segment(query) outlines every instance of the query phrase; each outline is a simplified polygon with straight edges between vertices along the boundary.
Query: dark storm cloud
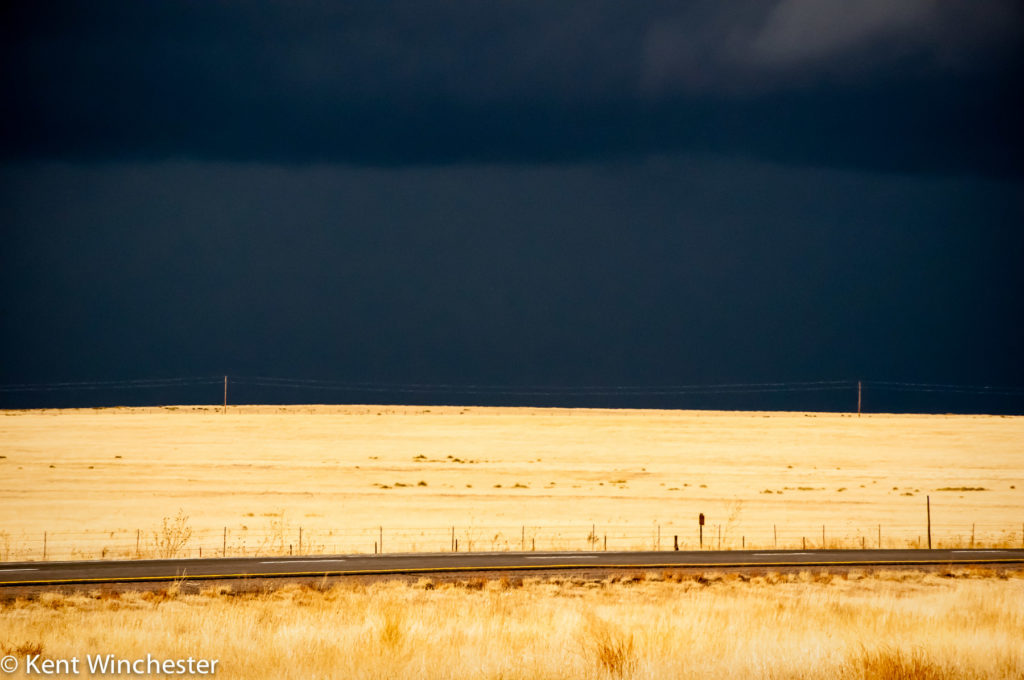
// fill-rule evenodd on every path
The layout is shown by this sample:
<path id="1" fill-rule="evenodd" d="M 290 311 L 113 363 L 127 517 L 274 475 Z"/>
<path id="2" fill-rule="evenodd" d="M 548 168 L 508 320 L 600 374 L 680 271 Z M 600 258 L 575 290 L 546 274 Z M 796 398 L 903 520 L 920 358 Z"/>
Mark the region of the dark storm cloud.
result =
<path id="1" fill-rule="evenodd" d="M 3 383 L 162 375 L 257 374 L 397 382 L 516 385 L 662 384 L 810 380 L 854 377 L 997 385 L 1023 383 L 1020 259 L 1024 250 L 1020 185 L 1010 181 L 875 175 L 706 159 L 651 159 L 645 162 L 527 167 L 466 166 L 388 169 L 178 163 L 106 165 L 40 164 L 2 168 L 0 205 L 7 236 L 0 271 L 3 365 Z"/>
<path id="2" fill-rule="evenodd" d="M 536 2 L 454 3 L 437 1 L 357 3 L 225 2 L 27 3 L 3 8 L 1 149 L 8 158 L 176 158 L 389 164 L 477 161 L 554 161 L 686 151 L 711 152 L 821 165 L 945 173 L 1020 174 L 1022 9 L 1014 0 L 963 3 L 794 0 L 690 3 Z"/>

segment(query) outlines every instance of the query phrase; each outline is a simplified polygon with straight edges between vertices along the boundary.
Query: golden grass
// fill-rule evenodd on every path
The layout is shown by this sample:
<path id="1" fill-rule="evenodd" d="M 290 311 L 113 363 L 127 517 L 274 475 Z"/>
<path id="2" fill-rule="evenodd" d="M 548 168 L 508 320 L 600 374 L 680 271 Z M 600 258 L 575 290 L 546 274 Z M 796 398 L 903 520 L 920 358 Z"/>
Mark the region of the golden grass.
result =
<path id="1" fill-rule="evenodd" d="M 0 653 L 38 653 L 53 659 L 102 653 L 130 659 L 142 657 L 219 659 L 217 678 L 490 678 L 542 680 L 546 678 L 832 678 L 866 680 L 982 678 L 1021 678 L 1024 667 L 1024 572 L 998 576 L 978 570 L 964 570 L 951 577 L 915 572 L 881 572 L 872 575 L 776 574 L 751 578 L 709 573 L 699 578 L 674 574 L 641 574 L 617 582 L 506 580 L 467 584 L 382 582 L 369 585 L 343 584 L 324 590 L 292 585 L 259 594 L 225 594 L 223 587 L 190 596 L 171 591 L 81 595 L 47 594 L 0 604 Z"/>
<path id="2" fill-rule="evenodd" d="M 452 526 L 461 550 L 575 549 L 602 548 L 606 536 L 609 549 L 655 547 L 670 549 L 677 534 L 683 549 L 697 547 L 696 514 L 706 514 L 705 547 L 748 547 L 876 547 L 879 524 L 884 548 L 925 544 L 925 495 L 931 495 L 935 546 L 968 546 L 974 526 L 975 546 L 1021 546 L 1020 506 L 1024 505 L 1024 417 L 757 413 L 568 409 L 350 406 L 232 407 L 226 416 L 214 407 L 182 407 L 15 411 L 0 412 L 0 559 L 39 559 L 46 531 L 48 557 L 126 557 L 159 554 L 167 546 L 161 523 L 183 510 L 192 534 L 178 555 L 220 555 L 226 527 L 228 554 L 298 552 L 300 526 L 304 552 L 372 552 L 382 526 L 385 551 L 450 550 Z"/>

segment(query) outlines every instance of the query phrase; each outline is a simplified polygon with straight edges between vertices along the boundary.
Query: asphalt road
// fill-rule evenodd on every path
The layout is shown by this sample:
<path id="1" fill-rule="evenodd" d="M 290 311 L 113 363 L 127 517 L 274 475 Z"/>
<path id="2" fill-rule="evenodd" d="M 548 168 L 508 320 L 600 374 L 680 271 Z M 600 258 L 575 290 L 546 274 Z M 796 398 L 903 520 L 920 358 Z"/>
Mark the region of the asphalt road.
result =
<path id="1" fill-rule="evenodd" d="M 554 552 L 452 553 L 190 559 L 0 563 L 0 586 L 60 585 L 67 584 L 261 578 L 497 571 L 575 570 L 588 568 L 661 569 L 671 568 L 762 567 L 896 566 L 989 564 L 1024 564 L 1024 550 L 811 550 L 807 551 L 764 550 L 758 551 Z"/>

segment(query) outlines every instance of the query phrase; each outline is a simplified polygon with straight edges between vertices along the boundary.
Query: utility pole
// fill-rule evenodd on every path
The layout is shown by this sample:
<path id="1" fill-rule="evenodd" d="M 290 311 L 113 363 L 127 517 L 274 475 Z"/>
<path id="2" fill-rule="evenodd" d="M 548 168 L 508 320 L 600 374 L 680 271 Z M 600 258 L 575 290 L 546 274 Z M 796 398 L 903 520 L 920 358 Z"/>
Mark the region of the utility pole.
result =
<path id="1" fill-rule="evenodd" d="M 858 389 L 857 402 L 857 407 L 858 417 L 862 416 L 861 415 L 862 407 L 862 381 L 858 380 L 857 389 Z"/>
<path id="2" fill-rule="evenodd" d="M 223 406 L 223 411 L 225 415 L 227 412 L 227 404 L 228 382 L 228 377 L 226 374 L 224 377 Z"/>

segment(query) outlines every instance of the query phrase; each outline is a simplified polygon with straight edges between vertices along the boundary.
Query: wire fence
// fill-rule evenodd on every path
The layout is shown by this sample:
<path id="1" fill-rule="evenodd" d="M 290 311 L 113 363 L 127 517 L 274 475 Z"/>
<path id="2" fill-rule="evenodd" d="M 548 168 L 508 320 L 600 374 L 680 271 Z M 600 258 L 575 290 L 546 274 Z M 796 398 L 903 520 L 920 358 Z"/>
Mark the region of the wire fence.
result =
<path id="1" fill-rule="evenodd" d="M 102 531 L 0 532 L 0 560 L 7 562 L 35 561 L 242 557 L 393 553 L 580 551 L 894 549 L 930 547 L 926 526 L 902 524 L 828 525 L 769 524 L 755 528 L 713 524 L 699 528 L 691 524 L 494 526 L 478 525 L 416 528 L 389 527 L 341 528 L 336 529 L 283 526 L 261 529 L 230 528 L 193 530 L 185 525 L 165 525 L 161 528 Z M 1024 549 L 1024 527 L 993 523 L 958 523 L 931 527 L 931 547 L 939 549 Z"/>

